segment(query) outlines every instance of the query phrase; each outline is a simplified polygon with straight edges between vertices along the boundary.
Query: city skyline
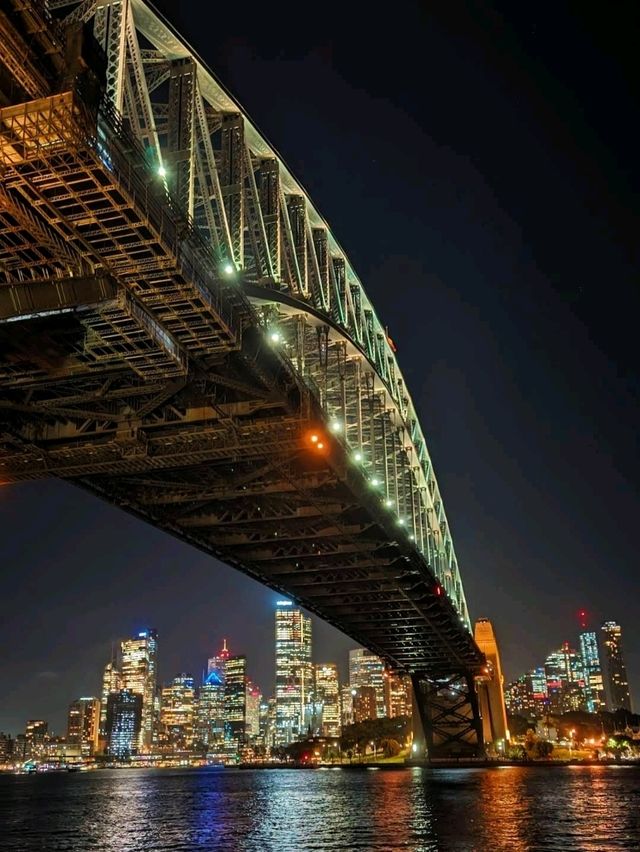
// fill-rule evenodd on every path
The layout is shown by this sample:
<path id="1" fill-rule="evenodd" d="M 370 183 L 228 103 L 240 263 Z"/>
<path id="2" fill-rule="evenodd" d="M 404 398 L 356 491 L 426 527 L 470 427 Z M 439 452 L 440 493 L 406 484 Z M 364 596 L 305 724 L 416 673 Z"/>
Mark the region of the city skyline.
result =
<path id="1" fill-rule="evenodd" d="M 156 658 L 155 644 L 158 640 L 158 629 L 146 627 L 110 643 L 111 656 L 106 658 L 94 680 L 99 682 L 96 688 L 77 689 L 60 702 L 54 689 L 48 696 L 54 711 L 47 713 L 27 712 L 13 724 L 4 724 L 0 713 L 0 730 L 10 734 L 22 730 L 29 719 L 45 719 L 51 731 L 58 733 L 67 726 L 69 702 L 85 700 L 69 696 L 91 695 L 100 699 L 99 728 L 103 734 L 107 707 L 105 685 L 109 682 L 110 690 L 136 688 L 139 680 L 143 690 L 146 679 L 140 672 L 140 648 L 150 636 L 154 643 L 155 691 L 159 694 L 181 679 L 189 678 L 197 689 L 211 680 L 211 673 L 229 659 L 242 661 L 242 671 L 247 683 L 261 690 L 262 698 L 277 698 L 278 654 L 282 655 L 282 628 L 278 629 L 278 612 L 286 614 L 288 607 L 299 613 L 300 609 L 294 602 L 275 597 L 269 614 L 272 625 L 275 612 L 277 621 L 271 638 L 275 649 L 271 668 L 259 669 L 249 653 L 226 636 L 214 640 L 214 646 L 201 661 L 200 668 L 183 666 L 170 672 L 161 652 Z M 585 661 L 594 651 L 591 643 L 583 640 L 593 632 L 597 635 L 595 654 L 600 656 L 596 682 L 602 693 L 600 710 L 613 710 L 605 658 L 606 631 L 616 635 L 617 683 L 622 670 L 626 679 L 617 695 L 630 695 L 631 706 L 620 703 L 616 706 L 633 711 L 634 684 L 626 674 L 626 644 L 624 640 L 620 651 L 620 623 L 610 619 L 594 626 L 591 615 L 582 610 L 578 613 L 579 625 L 575 627 L 575 641 L 564 640 L 547 654 L 544 663 L 513 675 L 504 675 L 505 689 L 528 677 L 535 685 L 537 672 L 544 682 L 550 700 L 545 705 L 548 711 L 558 710 L 562 704 L 554 705 L 549 671 L 566 669 L 580 684 L 583 705 L 576 697 L 575 706 L 569 701 L 562 712 L 572 709 L 584 709 L 590 712 L 599 712 L 589 707 L 594 685 L 587 682 L 588 665 Z M 362 673 L 364 683 L 375 688 L 374 704 L 379 715 L 384 715 L 384 707 L 389 700 L 382 662 L 378 671 L 377 656 L 340 633 L 345 645 L 342 654 L 332 660 L 309 639 L 310 668 L 314 681 L 318 670 L 327 665 L 337 668 L 339 689 L 359 686 Z M 303 610 L 303 630 L 311 632 L 322 620 Z M 123 676 L 123 652 L 131 659 L 133 648 L 133 672 Z M 114 661 L 119 657 L 120 667 L 113 678 Z M 140 734 L 143 743 L 143 721 L 141 717 Z M 577 659 L 577 671 L 570 660 Z M 119 655 L 115 653 L 116 644 L 120 649 Z"/>

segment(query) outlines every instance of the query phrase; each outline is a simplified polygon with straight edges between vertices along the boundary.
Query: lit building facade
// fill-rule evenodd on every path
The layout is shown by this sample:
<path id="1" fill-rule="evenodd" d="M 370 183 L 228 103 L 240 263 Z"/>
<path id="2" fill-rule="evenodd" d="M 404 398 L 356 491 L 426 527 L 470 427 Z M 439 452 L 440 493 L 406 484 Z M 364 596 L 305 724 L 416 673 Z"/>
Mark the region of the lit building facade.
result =
<path id="1" fill-rule="evenodd" d="M 247 676 L 246 657 L 242 655 L 230 656 L 225 660 L 225 697 L 224 736 L 226 749 L 230 753 L 237 753 L 246 743 L 247 703 Z"/>
<path id="2" fill-rule="evenodd" d="M 101 701 L 95 697 L 82 697 L 71 703 L 69 708 L 67 730 L 67 742 L 78 746 L 80 753 L 84 758 L 97 754 L 99 738 Z"/>
<path id="3" fill-rule="evenodd" d="M 315 664 L 315 694 L 317 701 L 321 707 L 320 734 L 324 736 L 336 737 L 341 735 L 341 708 L 339 679 L 337 665 L 333 663 Z"/>
<path id="4" fill-rule="evenodd" d="M 571 649 L 568 642 L 564 642 L 560 648 L 549 655 L 544 663 L 548 701 L 548 712 L 559 714 L 572 711 L 586 710 L 587 705 L 585 687 L 585 680 L 581 656 L 573 649 Z"/>
<path id="5" fill-rule="evenodd" d="M 260 689 L 250 681 L 246 682 L 246 722 L 245 733 L 247 742 L 254 742 L 260 738 L 260 709 L 262 697 Z"/>
<path id="6" fill-rule="evenodd" d="M 372 686 L 362 686 L 352 689 L 353 703 L 353 715 L 354 723 L 360 723 L 369 720 L 376 719 L 378 710 L 376 689 Z"/>
<path id="7" fill-rule="evenodd" d="M 28 720 L 25 731 L 24 755 L 28 758 L 37 758 L 44 755 L 46 742 L 48 737 L 48 722 L 41 720 Z"/>
<path id="8" fill-rule="evenodd" d="M 582 659 L 585 683 L 585 689 L 586 703 L 588 712 L 595 713 L 606 709 L 606 701 L 602 668 L 596 632 L 585 630 L 579 636 L 580 655 Z"/>
<path id="9" fill-rule="evenodd" d="M 117 759 L 125 759 L 138 753 L 142 723 L 143 701 L 143 696 L 128 689 L 123 689 L 118 692 L 109 694 L 107 705 L 107 754 Z"/>
<path id="10" fill-rule="evenodd" d="M 548 703 L 547 698 L 547 681 L 544 667 L 540 667 L 531 670 L 506 686 L 504 692 L 505 703 L 508 713 L 512 715 L 519 715 L 529 718 L 541 718 L 546 712 Z"/>
<path id="11" fill-rule="evenodd" d="M 353 698 L 352 689 L 349 683 L 341 686 L 340 690 L 341 702 L 341 723 L 343 728 L 349 725 L 353 724 Z"/>
<path id="12" fill-rule="evenodd" d="M 402 716 L 406 716 L 410 717 L 412 714 L 412 691 L 411 682 L 409 676 L 385 669 L 383 676 L 385 703 L 385 715 L 391 718 Z"/>
<path id="13" fill-rule="evenodd" d="M 154 706 L 157 672 L 157 630 L 148 629 L 140 632 L 136 637 L 121 641 L 121 682 L 122 690 L 127 690 L 142 696 L 142 717 L 139 746 L 141 751 L 150 751 L 153 739 Z"/>
<path id="14" fill-rule="evenodd" d="M 106 726 L 107 706 L 108 698 L 111 693 L 118 692 L 122 687 L 122 676 L 115 660 L 111 660 L 105 667 L 103 674 L 100 707 L 100 716 L 99 729 L 101 738 L 106 738 Z"/>
<path id="15" fill-rule="evenodd" d="M 349 683 L 352 690 L 362 687 L 372 687 L 376 694 L 376 705 L 377 719 L 385 716 L 384 664 L 383 659 L 364 649 L 360 648 L 349 651 Z"/>
<path id="16" fill-rule="evenodd" d="M 283 601 L 277 603 L 275 615 L 276 697 L 276 745 L 287 745 L 305 734 L 305 712 L 312 699 L 314 675 L 312 661 L 311 619 L 305 616 L 300 609 L 294 607 L 291 601 Z"/>
<path id="17" fill-rule="evenodd" d="M 161 692 L 160 721 L 166 733 L 169 743 L 175 748 L 181 750 L 190 748 L 193 743 L 194 733 L 195 690 L 193 676 L 183 673 L 174 678 L 171 684 L 163 688 Z"/>
<path id="18" fill-rule="evenodd" d="M 603 624 L 601 630 L 604 670 L 604 682 L 607 706 L 609 710 L 614 711 L 618 709 L 624 709 L 630 712 L 632 708 L 626 668 L 623 657 L 621 627 L 617 622 L 609 621 Z"/>

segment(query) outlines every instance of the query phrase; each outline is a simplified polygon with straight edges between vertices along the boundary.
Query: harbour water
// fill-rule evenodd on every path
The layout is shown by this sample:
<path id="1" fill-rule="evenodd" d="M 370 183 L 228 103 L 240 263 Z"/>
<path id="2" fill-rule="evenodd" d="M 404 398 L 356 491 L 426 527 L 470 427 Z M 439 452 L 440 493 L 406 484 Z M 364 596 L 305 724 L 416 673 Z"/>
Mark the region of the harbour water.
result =
<path id="1" fill-rule="evenodd" d="M 142 852 L 208 850 L 219 852 L 320 850 L 416 850 L 423 852 L 566 852 L 574 850 L 640 850 L 640 767 L 584 767 L 553 768 L 403 769 L 250 770 L 232 769 L 174 770 L 101 770 L 92 772 L 0 776 L 0 849 L 4 852 L 103 852 Z"/>

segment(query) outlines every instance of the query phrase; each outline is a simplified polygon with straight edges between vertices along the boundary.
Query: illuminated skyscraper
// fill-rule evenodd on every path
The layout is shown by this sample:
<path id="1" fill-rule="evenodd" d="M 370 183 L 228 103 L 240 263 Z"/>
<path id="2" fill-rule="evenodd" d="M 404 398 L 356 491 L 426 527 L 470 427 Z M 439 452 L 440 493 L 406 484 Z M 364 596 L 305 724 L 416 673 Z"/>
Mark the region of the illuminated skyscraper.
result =
<path id="1" fill-rule="evenodd" d="M 160 722 L 165 728 L 169 743 L 175 748 L 182 750 L 190 748 L 193 742 L 194 712 L 195 697 L 194 680 L 192 676 L 183 673 L 175 677 L 170 685 L 166 686 L 162 689 L 161 696 Z"/>
<path id="2" fill-rule="evenodd" d="M 606 703 L 602 669 L 600 659 L 597 637 L 595 631 L 584 630 L 579 636 L 580 655 L 582 659 L 585 682 L 586 703 L 588 712 L 595 713 L 606 709 Z"/>
<path id="3" fill-rule="evenodd" d="M 142 718 L 143 696 L 128 689 L 123 689 L 118 692 L 110 694 L 107 703 L 107 754 L 119 759 L 127 758 L 138 753 Z"/>
<path id="4" fill-rule="evenodd" d="M 550 654 L 545 661 L 545 672 L 549 712 L 562 714 L 562 713 L 586 709 L 585 677 L 583 669 L 582 658 L 570 647 L 568 642 L 564 642 L 560 649 Z"/>
<path id="5" fill-rule="evenodd" d="M 601 629 L 602 637 L 604 670 L 605 674 L 604 681 L 607 705 L 609 710 L 625 709 L 631 713 L 631 701 L 626 669 L 622 649 L 621 626 L 615 622 L 609 621 L 603 624 Z"/>
<path id="6" fill-rule="evenodd" d="M 260 734 L 260 708 L 262 696 L 259 687 L 247 680 L 246 687 L 246 738 L 247 742 L 253 742 L 259 738 Z"/>
<path id="7" fill-rule="evenodd" d="M 321 708 L 321 716 L 320 733 L 324 736 L 336 737 L 341 735 L 341 717 L 340 690 L 337 665 L 333 663 L 315 664 L 315 697 Z"/>
<path id="8" fill-rule="evenodd" d="M 25 732 L 25 744 L 24 753 L 26 757 L 40 757 L 44 754 L 45 746 L 48 735 L 48 722 L 41 720 L 28 720 Z"/>
<path id="9" fill-rule="evenodd" d="M 69 707 L 67 731 L 67 742 L 79 746 L 82 756 L 92 756 L 97 752 L 100 720 L 100 699 L 93 697 L 84 697 L 76 700 Z"/>
<path id="10" fill-rule="evenodd" d="M 305 733 L 305 709 L 309 704 L 313 687 L 313 668 L 311 660 L 311 619 L 305 616 L 300 609 L 293 607 L 292 601 L 282 600 L 277 602 L 275 617 L 276 687 L 276 745 L 285 745 L 297 739 Z"/>
<path id="11" fill-rule="evenodd" d="M 151 749 L 153 737 L 154 701 L 156 685 L 157 651 L 157 630 L 148 629 L 138 633 L 136 637 L 122 641 L 121 646 L 122 663 L 121 668 L 121 681 L 123 689 L 138 694 L 142 697 L 142 718 L 140 732 L 140 749 L 145 752 Z"/>
<path id="12" fill-rule="evenodd" d="M 122 687 L 122 677 L 115 660 L 111 660 L 105 667 L 103 675 L 101 696 L 100 709 L 100 722 L 99 729 L 101 738 L 106 738 L 106 727 L 107 705 L 109 695 L 114 692 L 118 692 Z"/>
<path id="13" fill-rule="evenodd" d="M 207 672 L 199 691 L 197 707 L 196 738 L 207 746 L 209 751 L 214 751 L 222 746 L 224 738 L 225 694 L 225 663 L 230 655 L 226 645 L 226 640 L 223 640 L 223 647 L 219 655 L 213 657 L 208 660 Z"/>
<path id="14" fill-rule="evenodd" d="M 383 677 L 385 700 L 385 715 L 390 718 L 401 716 L 412 716 L 412 690 L 410 678 L 406 675 L 385 669 Z"/>
<path id="15" fill-rule="evenodd" d="M 227 749 L 230 753 L 235 753 L 246 744 L 247 704 L 247 691 L 246 656 L 229 656 L 225 662 L 225 711 L 224 720 L 225 742 Z"/>
<path id="16" fill-rule="evenodd" d="M 353 714 L 354 722 L 358 723 L 377 718 L 377 696 L 375 687 L 371 686 L 360 686 L 352 689 L 353 701 Z"/>
<path id="17" fill-rule="evenodd" d="M 378 719 L 385 716 L 384 663 L 381 658 L 362 648 L 349 651 L 349 682 L 352 689 L 362 687 L 373 687 L 376 694 L 376 710 Z"/>

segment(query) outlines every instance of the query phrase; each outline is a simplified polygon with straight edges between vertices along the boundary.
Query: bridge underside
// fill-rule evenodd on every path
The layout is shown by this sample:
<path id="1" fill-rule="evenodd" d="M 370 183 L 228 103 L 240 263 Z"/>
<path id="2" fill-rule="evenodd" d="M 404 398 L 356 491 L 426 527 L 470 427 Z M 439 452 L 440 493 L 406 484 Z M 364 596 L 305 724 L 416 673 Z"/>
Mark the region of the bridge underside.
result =
<path id="1" fill-rule="evenodd" d="M 242 115 L 220 111 L 199 92 L 212 90 L 195 60 L 165 59 L 158 48 L 140 50 L 132 9 L 152 16 L 141 1 L 97 3 L 96 31 L 118 24 L 123 40 L 129 53 L 117 74 L 137 70 L 121 86 L 128 119 L 91 94 L 91 76 L 76 75 L 71 86 L 50 82 L 86 61 L 71 49 L 79 31 L 67 30 L 66 48 L 37 0 L 14 0 L 12 18 L 0 13 L 0 31 L 10 34 L 0 49 L 0 89 L 14 98 L 0 112 L 0 483 L 56 476 L 88 490 L 291 597 L 414 678 L 421 719 L 433 754 L 482 749 L 473 679 L 484 660 L 472 637 L 450 532 L 422 433 L 389 343 L 363 291 L 320 218 L 311 223 L 306 198 L 291 191 L 285 196 L 277 159 L 253 134 L 254 152 L 245 143 Z M 163 121 L 167 140 L 173 194 L 157 176 L 163 153 L 156 125 Z M 42 53 L 42 63 L 19 65 L 27 30 Z M 169 107 L 150 101 L 150 81 L 169 83 Z M 158 159 L 151 163 L 143 150 L 151 140 Z M 226 281 L 223 269 L 243 268 L 242 274 Z"/>

